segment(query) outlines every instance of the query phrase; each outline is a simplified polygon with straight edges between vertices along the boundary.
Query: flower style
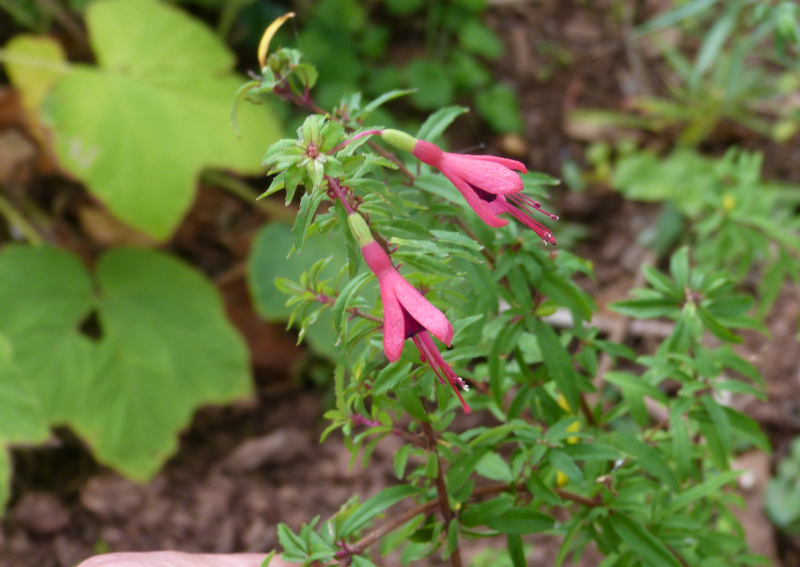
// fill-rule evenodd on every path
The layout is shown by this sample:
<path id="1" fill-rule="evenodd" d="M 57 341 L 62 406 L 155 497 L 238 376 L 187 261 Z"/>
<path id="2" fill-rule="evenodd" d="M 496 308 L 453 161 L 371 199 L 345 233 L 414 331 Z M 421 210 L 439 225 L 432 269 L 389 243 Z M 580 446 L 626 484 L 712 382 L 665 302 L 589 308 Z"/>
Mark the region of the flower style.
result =
<path id="1" fill-rule="evenodd" d="M 523 183 L 516 171 L 527 173 L 526 167 L 519 161 L 492 156 L 463 155 L 445 152 L 432 143 L 414 138 L 400 131 L 388 129 L 382 132 L 383 139 L 399 148 L 409 151 L 419 160 L 440 170 L 465 198 L 467 202 L 483 221 L 491 227 L 501 227 L 509 222 L 496 216 L 503 213 L 508 213 L 534 231 L 546 243 L 555 245 L 556 241 L 551 231 L 534 218 L 534 213 L 539 212 L 556 221 L 558 217 L 541 209 L 541 204 L 522 193 Z"/>
<path id="2" fill-rule="evenodd" d="M 388 359 L 393 362 L 399 360 L 405 339 L 411 338 L 421 355 L 421 359 L 429 364 L 442 384 L 450 384 L 461 403 L 465 413 L 469 414 L 471 410 L 461 395 L 460 389 L 467 391 L 468 387 L 443 358 L 434 343 L 431 334 L 450 347 L 454 329 L 443 313 L 429 302 L 418 290 L 402 277 L 393 265 L 389 256 L 372 237 L 369 229 L 362 217 L 357 212 L 347 216 L 351 231 L 359 244 L 366 263 L 378 279 L 384 311 L 384 334 L 383 341 L 384 351 Z"/>

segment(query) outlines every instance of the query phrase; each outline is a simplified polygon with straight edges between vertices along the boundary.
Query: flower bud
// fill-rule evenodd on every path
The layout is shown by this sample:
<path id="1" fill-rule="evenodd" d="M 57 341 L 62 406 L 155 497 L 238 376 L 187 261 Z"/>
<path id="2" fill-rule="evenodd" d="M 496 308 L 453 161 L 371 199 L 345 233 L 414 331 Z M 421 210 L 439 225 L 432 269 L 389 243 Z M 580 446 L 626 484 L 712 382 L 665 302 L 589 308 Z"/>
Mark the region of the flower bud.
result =
<path id="1" fill-rule="evenodd" d="M 398 148 L 411 153 L 419 140 L 404 132 L 392 129 L 386 129 L 382 131 L 381 136 L 386 142 Z"/>
<path id="2" fill-rule="evenodd" d="M 363 248 L 374 241 L 369 228 L 362 216 L 356 212 L 348 216 L 348 223 L 351 233 L 358 243 L 359 247 Z"/>

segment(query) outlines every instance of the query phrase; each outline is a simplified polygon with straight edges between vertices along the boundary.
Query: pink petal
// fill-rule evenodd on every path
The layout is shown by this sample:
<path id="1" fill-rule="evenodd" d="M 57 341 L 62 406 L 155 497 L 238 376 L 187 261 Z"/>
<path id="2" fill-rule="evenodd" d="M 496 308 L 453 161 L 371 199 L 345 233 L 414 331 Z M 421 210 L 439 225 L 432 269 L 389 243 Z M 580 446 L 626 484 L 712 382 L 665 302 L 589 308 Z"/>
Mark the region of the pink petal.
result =
<path id="1" fill-rule="evenodd" d="M 397 272 L 391 275 L 387 274 L 387 281 L 390 277 L 398 301 L 411 317 L 437 338 L 449 346 L 452 340 L 453 334 L 452 326 L 443 313 L 435 307 L 415 288 Z"/>
<path id="2" fill-rule="evenodd" d="M 457 177 L 448 177 L 448 178 L 459 191 L 471 207 L 482 220 L 488 225 L 492 227 L 501 227 L 507 225 L 508 221 L 500 218 L 494 213 L 501 212 L 492 207 L 493 203 L 487 203 L 478 197 L 474 190 L 464 180 Z"/>
<path id="3" fill-rule="evenodd" d="M 523 173 L 527 173 L 527 169 L 525 165 L 519 161 L 496 156 L 484 155 L 471 155 L 465 156 L 476 160 L 493 162 L 512 170 L 519 171 Z"/>
<path id="4" fill-rule="evenodd" d="M 479 156 L 460 155 L 447 153 L 440 163 L 439 168 L 447 177 L 460 177 L 470 184 L 492 194 L 508 194 L 523 191 L 523 182 L 517 173 L 493 160 L 474 159 Z"/>
<path id="5" fill-rule="evenodd" d="M 380 292 L 384 314 L 384 332 L 383 343 L 386 356 L 392 362 L 399 360 L 405 339 L 405 325 L 401 306 L 397 296 L 394 280 L 391 276 L 393 273 L 399 275 L 395 270 L 384 272 L 379 279 Z"/>

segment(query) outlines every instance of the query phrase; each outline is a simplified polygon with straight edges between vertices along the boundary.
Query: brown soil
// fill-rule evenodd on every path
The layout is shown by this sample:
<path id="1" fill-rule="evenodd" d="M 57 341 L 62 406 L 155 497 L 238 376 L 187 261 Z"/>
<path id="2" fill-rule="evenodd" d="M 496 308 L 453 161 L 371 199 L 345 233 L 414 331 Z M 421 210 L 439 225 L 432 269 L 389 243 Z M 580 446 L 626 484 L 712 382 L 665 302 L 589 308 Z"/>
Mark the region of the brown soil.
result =
<path id="1" fill-rule="evenodd" d="M 275 547 L 278 521 L 295 528 L 317 515 L 330 516 L 352 495 L 367 497 L 395 481 L 391 460 L 399 442 L 390 438 L 381 443 L 367 468 L 349 466 L 349 454 L 335 435 L 320 446 L 324 392 L 307 387 L 295 371 L 308 356 L 280 326 L 264 323 L 253 313 L 242 277 L 243 265 L 254 233 L 266 217 L 251 206 L 216 190 L 205 188 L 169 248 L 197 264 L 218 282 L 232 318 L 251 344 L 258 395 L 249 403 L 200 410 L 181 440 L 179 453 L 146 485 L 137 485 L 95 464 L 83 446 L 68 431 L 58 431 L 48 446 L 14 449 L 14 496 L 8 516 L 0 525 L 0 567 L 69 567 L 94 553 L 108 550 L 267 551 Z M 576 132 L 565 126 L 565 112 L 573 108 L 621 108 L 631 89 L 660 89 L 651 58 L 625 45 L 625 29 L 635 22 L 624 13 L 637 4 L 649 15 L 664 2 L 548 1 L 498 3 L 487 19 L 507 42 L 508 54 L 498 67 L 499 76 L 519 88 L 526 128 L 524 139 L 496 138 L 484 130 L 477 140 L 526 160 L 531 168 L 559 176 L 566 158 L 583 162 L 586 141 L 610 134 Z M 748 504 L 741 517 L 755 550 L 777 559 L 778 541 L 784 565 L 800 565 L 800 548 L 787 538 L 778 538 L 761 512 L 761 493 L 772 468 L 800 429 L 800 391 L 797 386 L 800 351 L 796 339 L 800 295 L 796 286 L 786 288 L 769 318 L 770 338 L 749 334 L 743 348 L 761 368 L 767 382 L 769 401 L 736 400 L 740 407 L 760 421 L 773 442 L 775 455 L 744 454 L 737 463 L 751 472 L 742 489 Z M 594 262 L 598 279 L 587 284 L 601 305 L 623 297 L 637 284 L 638 268 L 648 253 L 636 243 L 637 230 L 653 221 L 654 207 L 624 202 L 606 187 L 594 186 L 577 195 L 562 187 L 552 192 L 563 221 L 586 225 L 589 234 L 576 251 Z M 119 237 L 119 230 L 80 212 L 88 207 L 98 210 L 82 190 L 55 176 L 36 157 L 36 147 L 29 138 L 8 134 L 25 132 L 14 95 L 6 91 L 0 103 L 0 142 L 23 155 L 4 182 L 32 192 L 48 211 L 53 211 L 59 243 L 90 257 L 108 232 Z M 766 151 L 768 176 L 800 184 L 800 159 L 787 159 L 798 153 L 798 141 L 780 146 L 736 128 L 726 130 L 715 148 L 736 143 Z M 659 339 L 603 313 L 610 335 L 645 349 Z M 550 565 L 559 542 L 537 539 L 535 565 Z M 580 565 L 596 565 L 600 559 L 589 550 Z M 476 142 L 474 132 L 465 132 L 462 144 L 467 147 Z M 481 548 L 467 544 L 467 558 Z M 622 13 L 617 17 L 611 7 L 623 5 Z"/>

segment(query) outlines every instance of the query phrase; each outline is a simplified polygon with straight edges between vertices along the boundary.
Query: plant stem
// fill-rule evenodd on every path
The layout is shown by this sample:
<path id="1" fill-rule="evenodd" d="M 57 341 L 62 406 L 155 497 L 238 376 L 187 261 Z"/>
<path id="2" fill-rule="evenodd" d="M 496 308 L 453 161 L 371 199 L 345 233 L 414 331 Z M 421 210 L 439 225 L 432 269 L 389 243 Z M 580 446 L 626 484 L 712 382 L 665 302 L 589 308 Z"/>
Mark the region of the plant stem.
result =
<path id="1" fill-rule="evenodd" d="M 372 531 L 358 541 L 352 546 L 348 546 L 349 555 L 360 555 L 370 546 L 392 531 L 398 528 L 419 514 L 430 512 L 440 507 L 440 499 L 430 500 L 407 511 Z M 502 483 L 475 488 L 471 494 L 471 498 L 483 497 L 509 491 L 513 488 L 518 492 L 528 493 L 527 487 L 520 485 L 513 487 L 506 483 Z M 595 507 L 602 506 L 602 502 L 598 499 L 590 499 L 584 496 L 565 491 L 554 487 L 554 492 L 561 498 L 589 507 Z"/>
<path id="2" fill-rule="evenodd" d="M 384 322 L 382 318 L 373 315 L 362 311 L 357 308 L 351 307 L 345 310 L 355 316 L 363 318 L 377 323 L 383 325 Z M 331 305 L 335 304 L 337 298 L 322 294 L 317 294 L 315 298 L 317 302 Z"/>
<path id="3" fill-rule="evenodd" d="M 437 440 L 430 422 L 423 422 L 422 427 L 428 442 L 428 450 L 436 455 L 437 463 L 437 476 L 435 482 L 438 499 L 438 505 L 443 517 L 445 521 L 445 533 L 449 532 L 450 523 L 453 518 L 453 513 L 449 503 L 448 493 L 443 471 L 442 463 L 437 450 Z M 462 563 L 459 546 L 457 544 L 450 557 L 452 567 L 461 567 Z"/>
<path id="4" fill-rule="evenodd" d="M 344 207 L 348 215 L 354 214 L 354 209 L 349 202 L 346 194 L 342 189 L 339 180 L 326 175 L 325 178 L 328 182 L 329 186 L 333 192 L 340 201 Z"/>
<path id="5" fill-rule="evenodd" d="M 222 188 L 231 194 L 252 205 L 259 209 L 275 220 L 288 224 L 293 224 L 297 213 L 289 207 L 274 202 L 269 200 L 257 200 L 258 195 L 254 189 L 248 184 L 230 174 L 221 171 L 211 170 L 206 170 L 202 176 L 202 182 L 206 184 Z"/>
<path id="6" fill-rule="evenodd" d="M 4 196 L 0 193 L 0 214 L 7 219 L 8 223 L 16 227 L 30 244 L 35 245 L 40 245 L 44 243 L 45 239 L 40 233 L 38 229 Z"/>

